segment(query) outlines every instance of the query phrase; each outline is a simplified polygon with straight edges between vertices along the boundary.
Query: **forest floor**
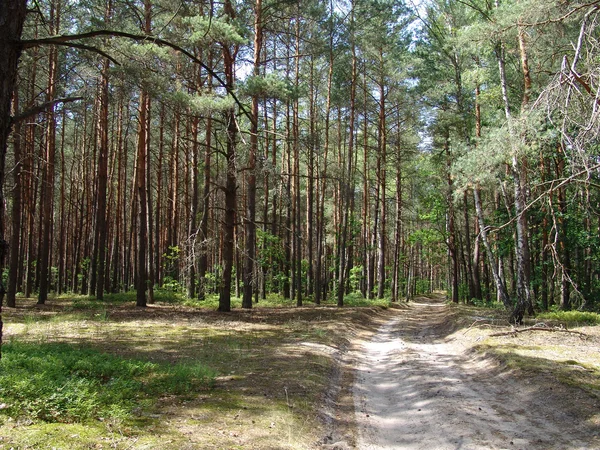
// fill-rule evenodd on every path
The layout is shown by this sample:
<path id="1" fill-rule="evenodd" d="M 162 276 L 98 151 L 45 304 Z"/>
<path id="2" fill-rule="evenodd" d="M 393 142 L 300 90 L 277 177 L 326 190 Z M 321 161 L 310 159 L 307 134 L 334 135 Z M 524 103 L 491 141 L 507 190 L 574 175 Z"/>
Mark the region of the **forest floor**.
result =
<path id="1" fill-rule="evenodd" d="M 169 394 L 145 390 L 136 408 L 114 408 L 125 413 L 113 416 L 97 414 L 82 420 L 66 415 L 53 420 L 35 418 L 35 405 L 20 413 L 10 413 L 12 398 L 3 398 L 0 384 L 0 449 L 301 449 L 328 448 L 389 449 L 600 448 L 600 327 L 576 327 L 578 333 L 538 331 L 491 337 L 493 333 L 510 331 L 504 311 L 446 304 L 439 295 L 389 307 L 336 308 L 331 306 L 281 307 L 260 307 L 223 314 L 210 309 L 160 303 L 141 309 L 130 303 L 102 303 L 87 299 L 53 299 L 44 306 L 37 306 L 34 299 L 20 299 L 16 309 L 3 309 L 5 348 L 2 364 L 18 344 L 72 349 L 91 348 L 127 362 L 140 361 L 155 365 L 202 364 L 217 372 L 213 385 L 192 392 Z M 102 386 L 113 381 L 105 377 L 97 381 Z"/>
<path id="2" fill-rule="evenodd" d="M 600 327 L 579 327 L 570 331 L 552 324 L 536 324 L 540 329 L 507 334 L 510 330 L 504 312 L 463 306 L 455 307 L 447 305 L 441 297 L 417 298 L 402 309 L 394 309 L 391 316 L 376 332 L 354 348 L 350 364 L 356 368 L 354 391 L 356 428 L 359 432 L 344 443 L 323 446 L 331 448 L 355 447 L 361 449 L 584 449 L 600 448 Z"/>

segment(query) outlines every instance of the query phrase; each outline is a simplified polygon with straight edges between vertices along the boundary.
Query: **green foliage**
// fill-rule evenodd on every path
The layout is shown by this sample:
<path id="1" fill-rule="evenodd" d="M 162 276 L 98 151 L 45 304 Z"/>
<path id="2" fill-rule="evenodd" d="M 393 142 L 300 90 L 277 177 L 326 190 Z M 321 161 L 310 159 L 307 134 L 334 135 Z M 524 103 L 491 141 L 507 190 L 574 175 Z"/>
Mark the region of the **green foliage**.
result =
<path id="1" fill-rule="evenodd" d="M 358 266 L 353 266 L 350 271 L 350 275 L 349 279 L 350 287 L 353 292 L 357 292 L 359 289 L 361 280 L 363 279 L 363 266 L 361 265 L 356 265 Z"/>
<path id="2" fill-rule="evenodd" d="M 600 314 L 591 312 L 579 311 L 555 311 L 551 312 L 540 313 L 536 319 L 556 321 L 569 326 L 594 325 L 600 325 Z"/>
<path id="3" fill-rule="evenodd" d="M 107 418 L 119 420 L 131 418 L 135 408 L 141 404 L 149 406 L 161 395 L 180 395 L 211 387 L 216 375 L 214 371 L 198 363 L 178 364 L 162 364 L 110 355 L 88 347 L 81 347 L 63 343 L 41 344 L 11 342 L 3 346 L 3 356 L 0 362 L 0 401 L 8 406 L 0 412 L 11 417 L 24 417 L 34 420 L 53 422 L 83 422 L 94 419 Z"/>
<path id="4" fill-rule="evenodd" d="M 182 293 L 184 288 L 183 287 L 177 280 L 170 276 L 165 276 L 162 285 L 160 289 L 162 292 L 162 290 L 174 293 Z"/>
<path id="5" fill-rule="evenodd" d="M 499 309 L 503 310 L 505 309 L 504 305 L 500 302 L 493 300 L 489 302 L 487 300 L 483 299 L 472 298 L 468 303 L 472 305 L 480 308 Z"/>
<path id="6" fill-rule="evenodd" d="M 184 22 L 189 28 L 191 32 L 187 38 L 188 44 L 201 46 L 205 46 L 216 42 L 221 44 L 232 45 L 241 45 L 246 43 L 247 39 L 240 34 L 240 29 L 231 24 L 224 21 L 215 19 L 214 17 L 202 16 L 185 17 Z"/>
<path id="7" fill-rule="evenodd" d="M 424 229 L 417 230 L 410 234 L 409 238 L 409 242 L 412 244 L 418 242 L 422 243 L 425 247 L 428 247 L 435 243 L 443 242 L 444 238 L 441 232 L 437 230 L 433 229 L 429 229 L 423 228 Z"/>
<path id="8" fill-rule="evenodd" d="M 417 295 L 421 294 L 425 294 L 431 292 L 430 280 L 428 279 L 417 279 L 415 283 L 416 285 L 416 293 Z"/>
<path id="9" fill-rule="evenodd" d="M 242 89 L 243 93 L 249 96 L 256 96 L 260 98 L 270 98 L 283 100 L 292 98 L 294 92 L 294 88 L 288 80 L 280 78 L 277 74 L 273 73 L 263 76 L 252 76 L 247 79 Z"/>
<path id="10" fill-rule="evenodd" d="M 376 299 L 367 299 L 359 292 L 354 292 L 344 296 L 344 305 L 347 307 L 371 307 L 376 306 L 386 308 L 390 306 L 391 302 L 390 298 Z"/>

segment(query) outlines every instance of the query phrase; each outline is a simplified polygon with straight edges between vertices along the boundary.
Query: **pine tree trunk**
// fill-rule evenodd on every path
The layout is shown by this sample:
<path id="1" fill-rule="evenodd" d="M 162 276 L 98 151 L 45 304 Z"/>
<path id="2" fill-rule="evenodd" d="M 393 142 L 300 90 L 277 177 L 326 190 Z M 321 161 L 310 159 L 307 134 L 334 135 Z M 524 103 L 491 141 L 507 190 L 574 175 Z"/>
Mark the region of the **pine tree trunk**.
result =
<path id="1" fill-rule="evenodd" d="M 295 285 L 296 305 L 301 307 L 303 303 L 302 282 L 302 250 L 301 239 L 302 241 L 301 212 L 300 172 L 299 111 L 299 99 L 295 98 L 293 102 L 292 132 L 293 150 L 293 177 L 294 191 L 293 200 L 294 204 L 293 209 L 293 235 L 294 257 L 292 265 L 295 275 L 294 279 Z M 295 86 L 299 88 L 300 66 L 300 12 L 297 11 L 298 16 L 295 22 L 295 70 L 294 74 Z"/>
<path id="2" fill-rule="evenodd" d="M 378 232 L 378 261 L 377 265 L 378 285 L 377 297 L 380 299 L 384 298 L 385 291 L 386 271 L 385 273 L 386 243 L 387 211 L 386 203 L 386 177 L 387 153 L 386 105 L 385 81 L 382 75 L 379 88 L 379 122 L 378 139 L 379 143 L 378 164 L 378 181 L 379 185 L 378 190 L 380 197 L 380 206 L 381 210 L 380 225 Z M 383 73 L 383 54 L 380 52 L 380 61 L 381 65 L 380 69 Z"/>
<path id="3" fill-rule="evenodd" d="M 196 270 L 195 249 L 197 241 L 200 235 L 197 228 L 197 221 L 199 202 L 199 150 L 198 141 L 199 121 L 198 117 L 191 117 L 191 133 L 192 145 L 191 166 L 189 169 L 191 172 L 191 186 L 192 190 L 190 208 L 190 218 L 188 232 L 188 239 L 192 242 L 188 245 L 187 264 L 188 265 L 187 294 L 188 298 L 193 299 L 196 293 Z"/>
<path id="4" fill-rule="evenodd" d="M 15 164 L 13 171 L 14 182 L 12 212 L 12 233 L 10 237 L 10 248 L 9 273 L 7 297 L 7 307 L 16 308 L 16 296 L 18 281 L 20 258 L 19 246 L 21 235 L 22 209 L 22 167 L 21 132 L 22 126 L 19 122 L 15 128 L 13 144 L 13 149 Z M 15 89 L 13 104 L 13 110 L 17 112 L 19 108 L 18 90 Z M 0 309 L 1 305 L 1 292 L 0 294 Z"/>
<path id="5" fill-rule="evenodd" d="M 370 230 L 369 224 L 370 222 L 370 201 L 371 195 L 370 191 L 369 168 L 369 156 L 370 152 L 369 139 L 368 88 L 366 70 L 363 74 L 363 124 L 363 187 L 362 222 L 362 241 L 363 247 L 362 251 L 363 259 L 363 279 L 361 285 L 361 291 L 364 298 L 371 298 L 372 294 L 372 283 L 374 278 L 370 263 L 371 253 Z"/>
<path id="6" fill-rule="evenodd" d="M 235 110 L 231 108 L 224 113 L 224 120 L 227 128 L 226 157 L 226 184 L 223 189 L 225 196 L 225 215 L 222 225 L 222 250 L 223 280 L 220 293 L 218 310 L 222 312 L 229 312 L 231 308 L 231 296 L 232 272 L 234 260 L 234 244 L 235 222 L 237 203 L 237 180 L 236 157 L 237 126 L 235 118 Z M 226 86 L 228 92 L 234 88 L 234 69 L 237 50 L 233 50 L 227 46 L 222 47 Z M 230 0 L 226 0 L 224 7 L 227 15 L 232 20 L 235 16 Z"/>
<path id="7" fill-rule="evenodd" d="M 38 304 L 46 304 L 50 287 L 51 267 L 51 248 L 53 221 L 54 191 L 55 177 L 56 131 L 56 119 L 53 106 L 49 106 L 47 113 L 46 144 L 45 150 L 43 178 L 41 234 L 40 272 L 39 283 Z M 56 47 L 51 47 L 49 51 L 48 82 L 46 101 L 54 101 L 58 79 L 58 52 Z M 60 2 L 55 6 L 52 2 L 49 21 L 51 34 L 58 34 L 60 27 Z"/>
<path id="8" fill-rule="evenodd" d="M 5 233 L 5 201 L 3 189 L 5 177 L 5 164 L 8 145 L 8 138 L 11 131 L 11 101 L 15 86 L 18 62 L 21 51 L 15 43 L 20 40 L 26 13 L 26 0 L 3 0 L 0 4 L 0 60 L 3 64 L 0 64 L 0 269 L 3 270 L 8 249 Z M 2 298 L 5 293 L 4 287 L 0 281 L 0 359 L 1 357 L 2 331 L 3 322 L 1 318 Z"/>
<path id="9" fill-rule="evenodd" d="M 315 111 L 315 78 L 314 57 L 311 56 L 310 63 L 310 82 L 309 105 L 309 113 L 310 117 L 309 134 L 307 170 L 306 209 L 306 254 L 307 258 L 306 289 L 307 296 L 313 296 L 314 270 L 313 262 L 314 258 L 314 194 L 315 184 L 314 180 L 315 166 L 315 144 L 316 138 L 315 123 L 317 119 Z"/>
<path id="10" fill-rule="evenodd" d="M 521 176 L 521 169 L 519 163 L 514 141 L 516 138 L 512 123 L 512 117 L 508 97 L 508 87 L 506 78 L 504 52 L 504 47 L 501 43 L 497 50 L 497 55 L 501 87 L 504 104 L 505 114 L 508 123 L 512 146 L 511 169 L 514 186 L 514 206 L 516 218 L 516 232 L 517 236 L 515 249 L 517 266 L 517 302 L 513 310 L 510 321 L 516 323 L 521 323 L 525 312 L 531 308 L 530 277 L 530 257 L 527 230 L 527 215 L 525 209 L 525 193 L 522 185 Z"/>
<path id="11" fill-rule="evenodd" d="M 148 277 L 147 274 L 147 239 L 148 225 L 147 221 L 146 176 L 147 140 L 149 135 L 147 116 L 149 112 L 150 99 L 145 90 L 142 90 L 140 97 L 139 123 L 136 164 L 135 169 L 138 226 L 137 245 L 136 286 L 136 305 L 140 307 L 147 307 L 147 301 L 146 294 Z"/>
<path id="12" fill-rule="evenodd" d="M 355 103 L 356 91 L 357 65 L 356 45 L 352 41 L 352 60 L 349 115 L 348 124 L 349 128 L 348 135 L 348 147 L 346 157 L 346 172 L 342 178 L 342 183 L 340 191 L 342 210 L 342 219 L 340 232 L 341 236 L 338 249 L 339 257 L 338 289 L 337 292 L 337 305 L 341 308 L 344 304 L 344 298 L 346 282 L 346 268 L 348 255 L 346 245 L 347 247 L 350 207 L 351 209 L 351 196 L 353 195 L 352 178 L 352 170 L 354 142 Z M 354 5 L 352 5 L 351 22 L 354 23 Z"/>
<path id="13" fill-rule="evenodd" d="M 212 143 L 212 120 L 210 116 L 206 119 L 205 140 L 206 147 L 204 157 L 203 180 L 202 205 L 202 214 L 200 224 L 200 238 L 202 241 L 198 266 L 198 300 L 204 300 L 206 293 L 206 275 L 208 267 L 208 254 L 209 250 L 207 241 L 209 237 L 208 233 L 210 198 L 211 174 L 211 155 L 212 151 L 211 147 Z"/>
<path id="14" fill-rule="evenodd" d="M 107 234 L 107 222 L 106 218 L 107 202 L 108 158 L 109 145 L 108 134 L 108 116 L 109 112 L 108 107 L 108 78 L 109 62 L 106 58 L 103 63 L 100 85 L 100 101 L 98 131 L 98 160 L 96 180 L 97 184 L 96 203 L 96 215 L 94 249 L 94 255 L 92 261 L 92 276 L 95 271 L 95 286 L 91 285 L 91 289 L 95 289 L 95 295 L 98 300 L 102 300 L 104 295 L 105 262 L 106 256 Z"/>
<path id="15" fill-rule="evenodd" d="M 448 238 L 447 242 L 451 265 L 450 281 L 451 287 L 451 299 L 453 303 L 459 303 L 459 270 L 457 245 L 456 241 L 455 218 L 453 199 L 453 181 L 451 175 L 451 160 L 449 136 L 449 132 L 446 128 L 445 133 L 444 147 L 446 159 L 446 167 L 447 189 L 446 193 L 447 213 L 447 230 Z"/>
<path id="16" fill-rule="evenodd" d="M 251 109 L 250 142 L 246 182 L 247 202 L 246 204 L 247 208 L 245 222 L 245 246 L 246 252 L 244 266 L 244 287 L 242 303 L 242 307 L 248 309 L 252 309 L 252 300 L 256 282 L 254 278 L 254 263 L 256 256 L 256 163 L 258 148 L 259 99 L 257 95 L 253 95 Z M 262 0 L 255 0 L 254 11 L 254 42 L 253 65 L 253 75 L 257 77 L 260 76 L 261 53 L 262 47 Z"/>
<path id="17" fill-rule="evenodd" d="M 316 228 L 317 236 L 316 260 L 315 275 L 315 303 L 320 304 L 321 300 L 325 298 L 324 293 L 325 278 L 323 274 L 323 262 L 326 257 L 324 245 L 325 231 L 324 223 L 325 219 L 324 209 L 327 186 L 327 167 L 330 142 L 330 134 L 329 130 L 331 111 L 331 97 L 334 63 L 333 44 L 333 24 L 329 34 L 329 64 L 327 80 L 327 88 L 325 112 L 325 127 L 324 131 L 325 135 L 323 149 L 324 154 L 323 158 L 322 169 L 319 186 L 319 196 Z M 330 14 L 333 14 L 333 2 L 330 0 Z"/>

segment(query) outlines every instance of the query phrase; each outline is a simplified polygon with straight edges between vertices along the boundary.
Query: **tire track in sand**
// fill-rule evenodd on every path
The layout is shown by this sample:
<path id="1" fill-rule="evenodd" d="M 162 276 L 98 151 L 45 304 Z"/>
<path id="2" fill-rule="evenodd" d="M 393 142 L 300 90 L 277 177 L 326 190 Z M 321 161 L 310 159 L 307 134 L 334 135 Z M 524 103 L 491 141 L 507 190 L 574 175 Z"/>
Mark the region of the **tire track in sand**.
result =
<path id="1" fill-rule="evenodd" d="M 355 409 L 358 432 L 357 448 L 362 450 L 391 449 L 429 450 L 464 449 L 468 450 L 499 449 L 596 449 L 599 441 L 590 435 L 588 442 L 580 442 L 581 432 L 572 434 L 575 424 L 569 422 L 568 413 L 553 407 L 539 386 L 532 385 L 525 377 L 515 378 L 508 373 L 498 374 L 481 358 L 467 356 L 464 345 L 443 336 L 449 308 L 439 299 L 418 299 L 398 316 L 386 323 L 369 342 L 364 343 L 358 359 L 354 389 Z"/>

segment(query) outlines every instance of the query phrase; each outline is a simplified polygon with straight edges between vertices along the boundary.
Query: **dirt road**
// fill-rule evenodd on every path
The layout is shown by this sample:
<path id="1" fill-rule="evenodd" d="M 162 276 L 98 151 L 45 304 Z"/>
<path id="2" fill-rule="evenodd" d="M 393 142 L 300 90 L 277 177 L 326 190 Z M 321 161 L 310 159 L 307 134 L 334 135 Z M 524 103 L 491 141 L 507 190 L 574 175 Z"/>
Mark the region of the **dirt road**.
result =
<path id="1" fill-rule="evenodd" d="M 382 327 L 370 341 L 364 344 L 359 356 L 354 391 L 356 418 L 358 428 L 357 449 L 381 449 L 581 449 L 600 448 L 600 430 L 581 420 L 577 413 L 577 393 L 561 391 L 560 387 L 549 385 L 542 386 L 538 377 L 528 378 L 502 371 L 473 352 L 468 352 L 469 347 L 456 334 L 452 336 L 447 326 L 448 308 L 440 299 L 419 299 Z"/>

